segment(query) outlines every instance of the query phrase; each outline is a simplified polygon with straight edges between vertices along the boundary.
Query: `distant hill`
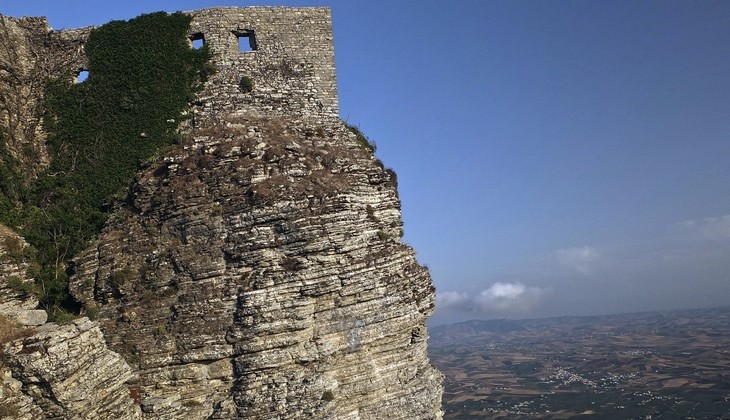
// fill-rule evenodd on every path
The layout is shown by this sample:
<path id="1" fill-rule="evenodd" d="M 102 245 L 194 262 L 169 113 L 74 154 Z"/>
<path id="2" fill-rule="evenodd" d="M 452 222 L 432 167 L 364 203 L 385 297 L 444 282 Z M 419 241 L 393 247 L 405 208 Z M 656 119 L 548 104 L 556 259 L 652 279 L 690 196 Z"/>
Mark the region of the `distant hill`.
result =
<path id="1" fill-rule="evenodd" d="M 448 325 L 437 326 L 433 328 L 433 332 L 461 332 L 465 333 L 488 332 L 500 334 L 516 331 L 522 331 L 527 329 L 517 321 L 504 319 L 494 319 L 492 320 L 471 320 Z"/>
<path id="2" fill-rule="evenodd" d="M 483 340 L 491 335 L 496 336 L 527 330 L 519 321 L 503 319 L 496 319 L 492 320 L 471 320 L 448 325 L 435 326 L 431 328 L 431 333 L 432 341 L 446 342 L 457 341 L 463 342 L 464 340 L 477 339 Z"/>

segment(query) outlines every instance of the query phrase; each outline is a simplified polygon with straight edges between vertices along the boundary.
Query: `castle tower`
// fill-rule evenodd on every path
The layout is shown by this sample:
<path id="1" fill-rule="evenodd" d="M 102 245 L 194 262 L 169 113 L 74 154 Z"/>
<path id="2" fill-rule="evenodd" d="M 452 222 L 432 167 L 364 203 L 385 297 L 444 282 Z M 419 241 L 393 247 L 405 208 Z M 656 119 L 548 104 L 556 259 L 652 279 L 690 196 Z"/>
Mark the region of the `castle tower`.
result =
<path id="1" fill-rule="evenodd" d="M 190 38 L 194 45 L 205 44 L 214 53 L 211 62 L 216 68 L 200 97 L 196 117 L 206 117 L 227 116 L 238 113 L 255 114 L 284 114 L 298 116 L 339 117 L 334 58 L 331 14 L 329 8 L 251 7 L 227 7 L 206 9 L 187 12 L 193 16 Z"/>

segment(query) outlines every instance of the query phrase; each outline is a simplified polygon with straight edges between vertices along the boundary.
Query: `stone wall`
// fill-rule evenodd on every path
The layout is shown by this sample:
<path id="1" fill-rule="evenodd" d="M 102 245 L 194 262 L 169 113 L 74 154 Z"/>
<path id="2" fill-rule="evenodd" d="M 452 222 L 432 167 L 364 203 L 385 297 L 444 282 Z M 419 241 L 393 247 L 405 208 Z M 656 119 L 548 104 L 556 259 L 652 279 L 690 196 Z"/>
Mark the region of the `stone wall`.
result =
<path id="1" fill-rule="evenodd" d="M 197 126 L 217 121 L 234 111 L 242 114 L 285 115 L 305 115 L 338 118 L 338 103 L 330 9 L 324 8 L 255 7 L 221 7 L 186 12 L 193 16 L 190 39 L 202 39 L 214 54 L 211 64 L 215 70 L 195 104 L 193 112 Z M 41 119 L 44 112 L 43 92 L 46 79 L 68 75 L 72 77 L 88 67 L 84 46 L 92 27 L 56 31 L 49 26 L 46 19 L 33 17 L 15 18 L 0 15 L 0 123 L 9 151 L 24 162 L 25 175 L 33 177 L 48 165 L 49 161 Z M 254 45 L 255 50 L 246 53 L 239 50 L 239 38 Z M 241 91 L 240 84 L 244 76 L 250 78 L 254 87 L 248 92 Z"/>
<path id="2" fill-rule="evenodd" d="M 339 116 L 330 10 L 325 8 L 254 7 L 206 9 L 188 12 L 193 16 L 190 39 L 201 39 L 214 53 L 212 64 L 216 67 L 216 71 L 207 84 L 195 110 L 199 119 L 232 112 L 269 115 L 273 114 Z M 249 77 L 254 84 L 250 92 L 242 91 L 240 85 L 243 77 Z M 238 42 L 250 44 L 254 51 L 241 53 Z"/>
<path id="3" fill-rule="evenodd" d="M 0 15 L 0 130 L 10 152 L 23 162 L 24 176 L 31 178 L 47 166 L 49 159 L 45 144 L 45 134 L 40 123 L 44 112 L 44 88 L 47 80 L 67 74 L 72 76 L 87 66 L 84 47 L 90 28 L 61 31 L 54 31 L 49 27 L 46 19 L 29 17 L 15 18 Z"/>

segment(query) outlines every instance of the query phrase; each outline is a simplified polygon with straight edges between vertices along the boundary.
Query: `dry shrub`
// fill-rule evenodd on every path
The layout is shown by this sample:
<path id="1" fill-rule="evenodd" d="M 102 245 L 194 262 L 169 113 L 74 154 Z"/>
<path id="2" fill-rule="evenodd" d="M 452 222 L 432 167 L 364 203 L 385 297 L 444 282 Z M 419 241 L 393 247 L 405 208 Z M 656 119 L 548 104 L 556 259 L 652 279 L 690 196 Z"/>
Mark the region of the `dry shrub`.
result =
<path id="1" fill-rule="evenodd" d="M 4 315 L 0 314 L 0 344 L 2 344 L 15 340 L 19 338 L 26 337 L 32 334 L 34 330 L 32 328 L 24 327 L 20 324 Z"/>
<path id="2" fill-rule="evenodd" d="M 3 239 L 3 246 L 7 255 L 14 259 L 19 259 L 23 257 L 24 245 L 23 241 L 19 237 L 15 236 L 8 236 Z"/>
<path id="3" fill-rule="evenodd" d="M 298 259 L 291 257 L 286 257 L 281 263 L 280 265 L 287 271 L 292 272 L 300 270 L 305 267 L 304 266 Z"/>

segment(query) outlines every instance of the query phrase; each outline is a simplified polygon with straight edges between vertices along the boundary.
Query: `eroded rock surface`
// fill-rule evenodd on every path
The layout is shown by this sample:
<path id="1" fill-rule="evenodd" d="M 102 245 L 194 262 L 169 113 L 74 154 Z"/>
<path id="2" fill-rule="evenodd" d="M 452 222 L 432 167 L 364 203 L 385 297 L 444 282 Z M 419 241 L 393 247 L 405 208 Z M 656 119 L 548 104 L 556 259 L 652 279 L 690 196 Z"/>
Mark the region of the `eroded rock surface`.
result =
<path id="1" fill-rule="evenodd" d="M 38 308 L 38 300 L 34 292 L 33 265 L 29 247 L 23 238 L 7 227 L 0 225 L 0 418 L 30 419 L 47 418 L 92 419 L 132 419 L 141 417 L 141 412 L 131 393 L 136 387 L 136 375 L 120 355 L 109 350 L 98 324 L 82 317 L 68 325 L 46 324 L 47 316 L 46 311 Z"/>
<path id="2" fill-rule="evenodd" d="M 28 245 L 24 239 L 15 232 L 0 223 L 0 314 L 18 322 L 23 325 L 43 325 L 47 319 L 47 313 L 41 309 L 37 309 L 39 302 L 37 296 L 31 291 L 34 287 L 34 280 L 32 276 L 32 264 Z"/>

